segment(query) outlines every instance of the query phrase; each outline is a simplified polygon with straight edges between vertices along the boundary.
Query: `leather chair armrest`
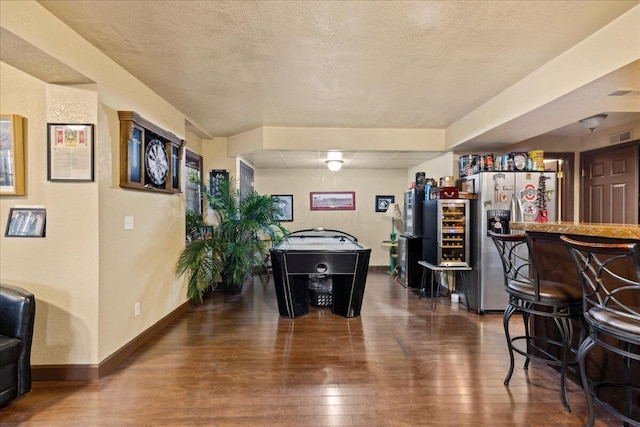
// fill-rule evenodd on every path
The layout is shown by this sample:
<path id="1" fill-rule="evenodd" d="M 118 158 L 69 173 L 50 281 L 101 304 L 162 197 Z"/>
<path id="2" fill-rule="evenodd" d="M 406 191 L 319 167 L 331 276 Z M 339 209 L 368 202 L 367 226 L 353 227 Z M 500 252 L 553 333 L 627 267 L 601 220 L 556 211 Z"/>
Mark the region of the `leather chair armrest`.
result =
<path id="1" fill-rule="evenodd" d="M 31 351 L 35 318 L 35 298 L 33 294 L 21 288 L 15 286 L 0 284 L 0 334 L 9 337 L 21 340 L 20 353 L 18 364 L 18 395 L 22 395 L 31 389 L 31 380 L 30 363 Z"/>

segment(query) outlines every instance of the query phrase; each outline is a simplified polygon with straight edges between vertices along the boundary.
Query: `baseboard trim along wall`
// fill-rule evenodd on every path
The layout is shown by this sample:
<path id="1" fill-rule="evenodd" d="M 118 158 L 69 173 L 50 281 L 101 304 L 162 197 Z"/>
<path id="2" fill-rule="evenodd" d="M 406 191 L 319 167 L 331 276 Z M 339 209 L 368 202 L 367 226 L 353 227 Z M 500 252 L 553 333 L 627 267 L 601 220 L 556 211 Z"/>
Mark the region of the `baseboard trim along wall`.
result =
<path id="1" fill-rule="evenodd" d="M 57 380 L 94 380 L 107 376 L 117 368 L 120 363 L 174 320 L 181 316 L 188 308 L 192 302 L 187 301 L 133 339 L 97 365 L 31 365 L 32 380 L 36 381 Z"/>

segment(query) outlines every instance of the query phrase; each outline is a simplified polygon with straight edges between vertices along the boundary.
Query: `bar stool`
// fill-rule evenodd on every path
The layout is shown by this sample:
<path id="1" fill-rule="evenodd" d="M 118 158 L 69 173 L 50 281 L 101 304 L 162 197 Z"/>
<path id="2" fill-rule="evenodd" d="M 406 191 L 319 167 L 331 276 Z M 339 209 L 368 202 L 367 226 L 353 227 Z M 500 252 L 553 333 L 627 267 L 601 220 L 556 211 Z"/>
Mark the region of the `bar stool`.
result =
<path id="1" fill-rule="evenodd" d="M 571 412 L 566 389 L 566 371 L 569 366 L 577 366 L 577 359 L 569 360 L 569 356 L 578 352 L 571 348 L 573 337 L 573 319 L 582 320 L 582 294 L 579 287 L 553 281 L 539 280 L 534 248 L 535 244 L 535 236 L 518 234 L 500 234 L 489 231 L 499 253 L 503 267 L 505 288 L 510 299 L 504 313 L 503 321 L 510 358 L 510 367 L 503 384 L 508 385 L 514 370 L 514 351 L 525 356 L 524 370 L 527 370 L 531 359 L 551 365 L 560 367 L 561 379 L 561 397 L 566 412 Z M 553 337 L 530 334 L 530 323 L 533 315 L 552 319 L 557 326 L 560 336 L 559 340 Z M 523 315 L 525 335 L 511 337 L 509 330 L 509 321 L 515 313 Z M 560 356 L 555 355 L 551 348 L 559 349 Z"/>
<path id="2" fill-rule="evenodd" d="M 640 322 L 640 249 L 638 243 L 592 243 L 575 240 L 566 236 L 560 236 L 568 248 L 580 278 L 583 291 L 584 317 L 589 327 L 589 334 L 579 347 L 578 356 L 581 380 L 585 391 L 589 411 L 588 426 L 592 426 L 594 422 L 593 401 L 628 425 L 640 426 L 640 377 L 637 373 L 640 369 Z M 586 374 L 585 358 L 591 349 L 596 345 L 622 357 L 624 378 L 611 379 L 604 377 L 589 379 Z M 605 400 L 606 393 L 617 390 L 624 390 L 623 396 L 616 396 L 624 401 L 620 408 L 613 405 L 611 395 Z M 636 361 L 635 368 L 636 374 L 632 376 L 632 361 Z"/>

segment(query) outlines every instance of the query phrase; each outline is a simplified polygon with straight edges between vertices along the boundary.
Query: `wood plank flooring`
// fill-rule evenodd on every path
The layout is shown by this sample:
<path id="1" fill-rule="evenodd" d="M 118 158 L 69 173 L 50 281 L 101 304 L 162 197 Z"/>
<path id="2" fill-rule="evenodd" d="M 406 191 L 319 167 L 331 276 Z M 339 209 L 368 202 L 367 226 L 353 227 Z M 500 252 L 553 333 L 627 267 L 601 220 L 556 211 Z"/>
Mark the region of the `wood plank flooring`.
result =
<path id="1" fill-rule="evenodd" d="M 259 276 L 236 297 L 216 293 L 201 306 L 194 307 L 126 360 L 115 373 L 96 381 L 34 381 L 32 392 L 0 411 L 0 425 L 51 426 L 324 426 L 582 426 L 587 421 L 586 404 L 581 389 L 570 381 L 569 396 L 573 412 L 564 412 L 559 393 L 559 374 L 549 367 L 532 362 L 527 372 L 522 369 L 523 358 L 517 356 L 516 370 L 508 388 L 502 384 L 509 364 L 501 315 L 468 313 L 463 306 L 441 299 L 435 312 L 430 310 L 431 300 L 418 298 L 384 274 L 369 273 L 361 317 L 348 319 L 334 315 L 327 309 L 312 308 L 309 315 L 293 320 L 279 318 L 273 283 Z M 596 426 L 620 425 L 598 410 Z"/>

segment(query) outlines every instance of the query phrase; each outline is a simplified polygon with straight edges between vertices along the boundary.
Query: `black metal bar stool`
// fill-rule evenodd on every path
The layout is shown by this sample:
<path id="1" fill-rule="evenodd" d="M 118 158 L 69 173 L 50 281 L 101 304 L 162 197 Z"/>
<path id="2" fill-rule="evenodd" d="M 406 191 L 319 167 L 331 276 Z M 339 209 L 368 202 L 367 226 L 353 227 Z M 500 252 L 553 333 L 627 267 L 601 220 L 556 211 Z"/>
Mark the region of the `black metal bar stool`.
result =
<path id="1" fill-rule="evenodd" d="M 534 248 L 535 244 L 535 237 L 521 234 L 499 234 L 489 231 L 489 235 L 493 240 L 502 259 L 505 289 L 510 299 L 504 313 L 503 321 L 510 357 L 510 367 L 503 384 L 508 385 L 514 370 L 514 351 L 526 357 L 524 367 L 526 371 L 531 359 L 559 367 L 561 375 L 561 398 L 566 411 L 571 411 L 567 396 L 566 385 L 566 374 L 568 366 L 577 366 L 577 359 L 574 355 L 570 361 L 570 356 L 578 351 L 570 347 L 573 339 L 573 319 L 582 320 L 582 294 L 579 287 L 553 281 L 539 279 Z M 554 320 L 560 335 L 559 339 L 547 336 L 531 335 L 530 324 L 533 316 L 540 316 Z M 525 335 L 511 337 L 509 329 L 509 321 L 515 313 L 523 315 Z M 560 353 L 558 357 L 551 348 L 557 348 Z"/>
<path id="2" fill-rule="evenodd" d="M 589 327 L 589 334 L 579 347 L 578 356 L 581 379 L 587 399 L 589 412 L 588 426 L 592 426 L 594 422 L 593 401 L 597 403 L 607 411 L 621 420 L 627 425 L 640 426 L 640 249 L 638 243 L 593 243 L 574 240 L 566 236 L 560 236 L 568 248 L 580 278 L 583 290 L 584 318 Z M 585 359 L 590 350 L 596 345 L 622 357 L 622 378 L 611 378 L 601 374 L 594 378 L 588 378 Z M 623 402 L 619 404 L 614 403 L 617 399 Z"/>

